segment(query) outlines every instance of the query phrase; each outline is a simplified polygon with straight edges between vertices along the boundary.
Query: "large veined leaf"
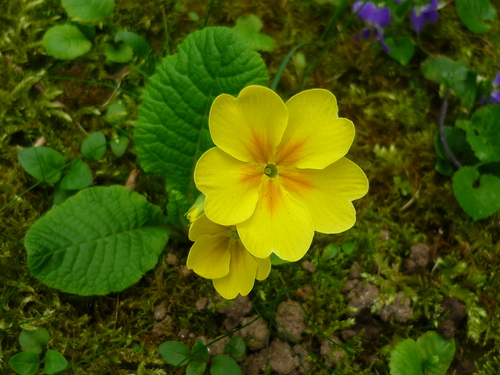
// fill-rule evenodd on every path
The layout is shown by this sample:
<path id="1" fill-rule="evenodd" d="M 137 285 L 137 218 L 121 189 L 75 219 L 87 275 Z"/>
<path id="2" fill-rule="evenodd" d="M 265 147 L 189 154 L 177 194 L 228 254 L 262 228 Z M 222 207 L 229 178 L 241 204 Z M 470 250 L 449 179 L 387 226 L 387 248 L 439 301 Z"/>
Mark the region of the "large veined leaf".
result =
<path id="1" fill-rule="evenodd" d="M 69 17 L 77 21 L 88 22 L 96 22 L 104 18 L 109 16 L 113 13 L 115 5 L 115 0 L 62 0 L 62 4 Z"/>
<path id="2" fill-rule="evenodd" d="M 260 56 L 249 47 L 234 30 L 222 27 L 211 27 L 190 34 L 179 47 L 177 54 L 165 57 L 149 81 L 139 109 L 138 119 L 135 125 L 135 150 L 145 171 L 161 174 L 166 177 L 168 190 L 176 189 L 193 198 L 196 191 L 191 180 L 196 162 L 203 152 L 213 146 L 208 129 L 208 113 L 215 97 L 223 93 L 237 95 L 241 89 L 252 84 L 266 84 L 268 77 L 264 63 Z"/>
<path id="3" fill-rule="evenodd" d="M 95 187 L 83 190 L 60 205 L 55 207 L 33 225 L 26 235 L 25 244 L 28 251 L 28 265 L 33 275 L 48 286 L 67 292 L 82 295 L 102 295 L 123 290 L 137 282 L 146 272 L 154 267 L 168 239 L 168 234 L 164 228 L 165 218 L 160 212 L 160 208 L 149 203 L 144 197 L 121 186 Z"/>

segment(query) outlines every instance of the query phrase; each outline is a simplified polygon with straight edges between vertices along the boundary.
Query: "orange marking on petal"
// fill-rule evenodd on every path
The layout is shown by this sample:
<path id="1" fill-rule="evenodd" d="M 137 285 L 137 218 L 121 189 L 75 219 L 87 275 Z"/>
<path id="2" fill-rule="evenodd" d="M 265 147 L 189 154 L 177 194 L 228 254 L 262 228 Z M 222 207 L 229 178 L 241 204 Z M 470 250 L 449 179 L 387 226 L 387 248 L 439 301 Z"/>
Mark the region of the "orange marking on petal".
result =
<path id="1" fill-rule="evenodd" d="M 267 164 L 271 155 L 272 155 L 273 148 L 271 144 L 271 141 L 267 135 L 263 134 L 259 134 L 252 130 L 251 133 L 251 138 L 248 143 L 247 149 L 250 154 L 255 162 L 260 163 Z"/>
<path id="2" fill-rule="evenodd" d="M 280 175 L 282 179 L 283 187 L 288 191 L 295 195 L 302 195 L 304 191 L 309 190 L 317 190 L 318 187 L 314 185 L 312 181 L 308 179 L 306 174 L 300 173 L 300 170 L 296 169 L 290 169 L 292 170 L 287 170 L 287 172 Z"/>
<path id="3" fill-rule="evenodd" d="M 281 190 L 279 187 L 279 182 L 271 179 L 267 179 L 262 185 L 261 194 L 261 198 L 259 203 L 263 205 L 265 209 L 267 209 L 271 218 L 276 211 L 276 207 L 282 206 L 282 201 Z"/>
<path id="4" fill-rule="evenodd" d="M 300 159 L 302 151 L 307 140 L 303 140 L 292 144 L 286 143 L 279 147 L 276 163 L 285 166 L 292 166 Z"/>
<path id="5" fill-rule="evenodd" d="M 247 163 L 245 167 L 242 170 L 242 175 L 238 182 L 242 184 L 247 185 L 252 188 L 258 187 L 261 181 L 263 174 L 262 169 L 258 164 L 254 163 Z"/>

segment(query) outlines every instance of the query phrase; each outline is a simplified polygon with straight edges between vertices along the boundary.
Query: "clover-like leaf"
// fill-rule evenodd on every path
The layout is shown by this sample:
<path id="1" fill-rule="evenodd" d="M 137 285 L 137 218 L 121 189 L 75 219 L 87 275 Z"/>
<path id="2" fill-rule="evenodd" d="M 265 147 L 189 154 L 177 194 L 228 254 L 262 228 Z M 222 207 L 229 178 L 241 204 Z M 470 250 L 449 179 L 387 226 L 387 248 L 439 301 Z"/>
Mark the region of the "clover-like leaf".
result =
<path id="1" fill-rule="evenodd" d="M 422 367 L 425 357 L 425 352 L 413 339 L 405 339 L 398 343 L 391 352 L 389 366 L 391 375 L 423 375 Z"/>
<path id="2" fill-rule="evenodd" d="M 495 9 L 488 0 L 456 0 L 457 13 L 462 21 L 468 29 L 476 33 L 483 33 L 489 30 L 492 27 L 485 21 L 493 21 L 496 17 L 496 11 Z"/>
<path id="3" fill-rule="evenodd" d="M 203 375 L 207 366 L 207 362 L 206 361 L 192 360 L 188 365 L 186 369 L 186 375 Z"/>
<path id="4" fill-rule="evenodd" d="M 61 177 L 61 171 L 65 165 L 64 156 L 59 152 L 48 147 L 30 147 L 22 150 L 18 153 L 18 159 L 25 171 L 39 180 L 51 183 L 56 183 Z"/>
<path id="5" fill-rule="evenodd" d="M 64 356 L 55 350 L 49 349 L 45 356 L 45 361 L 44 370 L 45 374 L 52 375 L 50 374 L 55 374 L 63 370 L 68 366 L 68 362 Z"/>
<path id="6" fill-rule="evenodd" d="M 11 368 L 17 373 L 23 375 L 33 375 L 37 373 L 39 369 L 40 365 L 40 360 L 38 354 L 33 352 L 21 352 L 11 357 L 8 362 Z"/>
<path id="7" fill-rule="evenodd" d="M 129 138 L 125 136 L 121 136 L 112 140 L 110 144 L 113 153 L 116 157 L 120 157 L 124 155 L 127 149 L 129 142 Z"/>
<path id="8" fill-rule="evenodd" d="M 93 176 L 91 171 L 89 167 L 85 162 L 81 160 L 76 160 L 73 164 L 70 170 L 66 176 L 61 180 L 60 187 L 67 190 L 80 190 L 89 187 L 93 184 Z"/>
<path id="9" fill-rule="evenodd" d="M 177 366 L 187 365 L 188 362 L 191 357 L 191 350 L 185 344 L 178 341 L 168 341 L 159 345 L 158 350 L 164 361 L 172 365 Z"/>
<path id="10" fill-rule="evenodd" d="M 261 51 L 270 52 L 274 51 L 276 48 L 276 44 L 273 38 L 268 35 L 264 34 L 260 32 L 263 26 L 262 22 L 257 16 L 253 15 L 246 15 L 240 17 L 236 20 L 236 24 L 233 29 L 237 31 L 253 49 Z"/>
<path id="11" fill-rule="evenodd" d="M 201 339 L 198 339 L 191 349 L 193 359 L 194 358 L 202 361 L 206 361 L 208 360 L 210 356 L 207 347 L 203 342 Z"/>
<path id="12" fill-rule="evenodd" d="M 92 160 L 98 160 L 102 159 L 105 155 L 106 151 L 106 139 L 103 133 L 99 131 L 97 131 L 88 136 L 84 142 L 82 143 L 81 150 L 82 155 Z"/>
<path id="13" fill-rule="evenodd" d="M 225 346 L 224 348 L 224 352 L 234 357 L 235 358 L 239 358 L 243 356 L 246 352 L 246 345 L 244 340 L 239 336 L 233 336 Z"/>
<path id="14" fill-rule="evenodd" d="M 484 162 L 491 162 L 500 161 L 500 104 L 495 104 L 482 107 L 474 112 L 470 121 L 464 120 L 455 122 L 461 129 L 465 130 L 467 139 L 478 159 Z"/>
<path id="15" fill-rule="evenodd" d="M 402 65 L 406 67 L 413 56 L 414 52 L 414 44 L 410 38 L 406 36 L 394 38 L 386 38 L 385 42 L 391 51 L 387 54 Z"/>
<path id="16" fill-rule="evenodd" d="M 94 23 L 112 14 L 115 6 L 115 0 L 62 0 L 62 5 L 72 20 L 90 23 Z"/>
<path id="17" fill-rule="evenodd" d="M 123 42 L 132 47 L 134 53 L 138 55 L 142 59 L 146 58 L 151 48 L 150 44 L 141 36 L 133 32 L 124 30 L 116 33 L 114 40 L 116 43 Z"/>
<path id="18" fill-rule="evenodd" d="M 92 44 L 85 36 L 76 25 L 65 24 L 67 25 L 60 25 L 50 28 L 45 34 L 43 38 L 43 44 L 47 54 L 61 60 L 72 60 L 88 52 L 91 48 Z"/>
<path id="19" fill-rule="evenodd" d="M 124 63 L 131 61 L 133 57 L 133 49 L 129 44 L 123 43 L 116 47 L 111 44 L 106 44 L 104 48 L 104 52 L 107 62 Z"/>
<path id="20" fill-rule="evenodd" d="M 443 85 L 454 90 L 466 108 L 471 108 L 475 100 L 477 89 L 476 74 L 467 69 L 464 62 L 456 62 L 444 56 L 438 57 L 430 57 L 422 66 L 422 72 L 426 78 L 435 82 Z"/>
<path id="21" fill-rule="evenodd" d="M 223 354 L 219 354 L 221 355 L 216 355 L 213 359 L 212 366 L 209 372 L 213 375 L 242 375 L 241 369 L 237 362 L 232 358 Z"/>
<path id="22" fill-rule="evenodd" d="M 197 193 L 193 180 L 194 167 L 201 154 L 213 146 L 208 129 L 208 114 L 212 103 L 216 96 L 223 93 L 237 95 L 242 88 L 252 84 L 266 84 L 268 77 L 264 63 L 260 56 L 249 47 L 234 30 L 222 27 L 209 27 L 191 34 L 179 45 L 177 54 L 164 58 L 153 76 L 149 78 L 147 87 L 142 99 L 135 128 L 135 151 L 145 171 L 160 174 L 167 178 L 167 190 L 177 189 L 192 199 Z"/>
<path id="23" fill-rule="evenodd" d="M 20 335 L 19 340 L 20 344 L 24 351 L 29 352 L 34 352 L 40 354 L 43 350 L 50 339 L 50 334 L 47 329 L 42 327 L 38 327 L 33 330 L 23 330 Z"/>
<path id="24" fill-rule="evenodd" d="M 416 340 L 425 353 L 425 360 L 423 366 L 426 375 L 445 375 L 454 357 L 455 349 L 455 343 L 454 339 L 445 339 L 438 333 L 434 331 L 430 331 L 425 333 Z"/>
<path id="25" fill-rule="evenodd" d="M 486 174 L 481 175 L 474 167 L 461 167 L 454 175 L 452 180 L 454 193 L 458 202 L 465 212 L 475 220 L 483 219 L 490 216 L 500 209 L 500 178 Z"/>
<path id="26" fill-rule="evenodd" d="M 28 264 L 31 274 L 47 285 L 65 292 L 83 295 L 102 295 L 123 290 L 137 282 L 148 271 L 154 267 L 168 239 L 168 234 L 164 227 L 165 219 L 158 207 L 151 204 L 144 197 L 121 186 L 95 187 L 83 190 L 60 205 L 55 207 L 33 225 L 26 235 L 25 243 L 28 253 Z"/>

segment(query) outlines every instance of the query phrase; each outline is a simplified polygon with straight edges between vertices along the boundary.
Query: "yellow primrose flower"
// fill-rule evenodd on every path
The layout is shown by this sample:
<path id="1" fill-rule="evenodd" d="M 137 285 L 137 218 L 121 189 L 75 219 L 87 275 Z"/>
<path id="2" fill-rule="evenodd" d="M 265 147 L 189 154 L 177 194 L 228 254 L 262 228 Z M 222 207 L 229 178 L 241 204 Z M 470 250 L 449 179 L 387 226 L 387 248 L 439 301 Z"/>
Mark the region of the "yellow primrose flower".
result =
<path id="1" fill-rule="evenodd" d="M 351 200 L 360 198 L 368 192 L 368 181 L 366 176 L 358 166 L 344 157 L 353 142 L 354 126 L 350 120 L 338 117 L 338 109 L 335 96 L 327 90 L 315 89 L 300 92 L 285 103 L 274 91 L 262 86 L 249 86 L 241 91 L 238 98 L 223 93 L 214 100 L 209 117 L 209 126 L 212 139 L 216 146 L 203 154 L 196 165 L 194 176 L 198 189 L 206 195 L 205 214 L 211 220 L 221 225 L 235 225 L 241 240 L 250 253 L 259 258 L 266 258 L 273 252 L 282 259 L 294 262 L 304 256 L 310 245 L 315 231 L 326 233 L 339 233 L 354 226 L 356 213 Z"/>
<path id="2" fill-rule="evenodd" d="M 190 250 L 187 261 L 187 267 L 204 278 L 213 279 L 213 285 L 222 297 L 233 300 L 238 294 L 245 296 L 252 290 L 255 279 L 264 280 L 270 274 L 271 264 L 269 257 L 263 259 L 255 257 L 248 252 L 240 241 L 235 227 L 219 225 L 209 220 L 203 213 L 191 226 L 189 232 L 189 239 L 195 242 Z"/>

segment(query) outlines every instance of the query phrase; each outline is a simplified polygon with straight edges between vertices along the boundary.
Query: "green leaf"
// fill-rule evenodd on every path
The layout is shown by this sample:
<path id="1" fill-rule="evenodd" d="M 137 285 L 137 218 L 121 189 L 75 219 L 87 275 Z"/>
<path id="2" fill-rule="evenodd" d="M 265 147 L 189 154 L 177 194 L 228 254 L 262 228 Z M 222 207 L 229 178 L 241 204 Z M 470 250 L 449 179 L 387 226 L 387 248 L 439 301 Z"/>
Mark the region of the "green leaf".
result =
<path id="1" fill-rule="evenodd" d="M 424 351 L 426 360 L 423 365 L 426 375 L 445 375 L 454 357 L 455 349 L 455 341 L 452 339 L 445 339 L 435 331 L 430 331 L 425 333 L 417 339 L 417 342 Z"/>
<path id="2" fill-rule="evenodd" d="M 462 130 L 458 124 L 461 120 L 457 120 L 457 127 L 444 126 L 444 131 L 447 143 L 454 156 L 463 164 L 475 164 L 479 161 L 475 156 L 469 144 L 466 139 L 466 133 Z M 447 176 L 451 176 L 454 172 L 454 168 L 445 149 L 440 137 L 440 132 L 436 130 L 434 137 L 434 144 L 436 152 L 439 158 L 436 164 L 435 169 L 440 173 Z"/>
<path id="3" fill-rule="evenodd" d="M 44 372 L 49 375 L 57 373 L 63 370 L 68 366 L 68 362 L 63 355 L 56 351 L 51 349 L 49 349 L 45 355 L 45 359 Z"/>
<path id="4" fill-rule="evenodd" d="M 167 178 L 168 190 L 176 189 L 187 195 L 190 199 L 198 195 L 192 178 L 195 165 L 201 154 L 213 146 L 208 129 L 208 114 L 214 98 L 223 93 L 237 95 L 242 88 L 254 84 L 266 84 L 268 77 L 264 63 L 260 56 L 242 41 L 236 31 L 222 27 L 210 27 L 190 34 L 178 48 L 178 53 L 164 58 L 158 67 L 155 74 L 150 78 L 139 109 L 138 119 L 135 125 L 135 150 L 145 171 L 160 174 Z"/>
<path id="5" fill-rule="evenodd" d="M 25 243 L 28 253 L 28 263 L 31 274 L 47 285 L 65 292 L 83 295 L 102 295 L 123 290 L 137 282 L 148 271 L 154 267 L 168 239 L 168 233 L 163 227 L 165 220 L 158 207 L 147 202 L 146 198 L 121 186 L 95 187 L 83 190 L 50 211 L 33 225 L 26 235 Z"/>
<path id="6" fill-rule="evenodd" d="M 207 366 L 207 362 L 195 360 L 192 360 L 188 365 L 186 369 L 186 375 L 203 375 Z"/>
<path id="7" fill-rule="evenodd" d="M 222 355 L 216 355 L 213 359 L 212 365 L 210 371 L 211 375 L 242 375 L 241 369 L 237 362 L 232 358 L 226 355 L 220 354 Z"/>
<path id="8" fill-rule="evenodd" d="M 445 126 L 444 129 L 444 133 L 448 146 L 455 156 L 461 154 L 466 153 L 470 151 L 470 147 L 466 140 L 466 133 L 461 129 L 455 127 Z M 440 133 L 439 131 L 436 131 L 434 138 L 434 144 L 436 152 L 441 159 L 445 160 L 449 160 L 449 157 L 445 150 L 443 143 L 441 142 Z"/>
<path id="9" fill-rule="evenodd" d="M 86 163 L 81 160 L 76 160 L 73 164 L 70 170 L 66 176 L 65 175 L 61 182 L 59 186 L 63 189 L 70 190 L 80 190 L 89 187 L 93 184 L 93 178 L 92 173 L 89 167 Z"/>
<path id="10" fill-rule="evenodd" d="M 257 16 L 253 15 L 240 16 L 236 21 L 236 24 L 233 29 L 237 31 L 254 50 L 258 50 L 268 52 L 273 52 L 276 48 L 276 44 L 273 38 L 265 34 L 260 33 L 263 26 L 262 22 Z"/>
<path id="11" fill-rule="evenodd" d="M 59 152 L 47 147 L 31 147 L 20 151 L 18 154 L 18 159 L 25 171 L 29 174 L 41 181 L 44 181 L 50 183 L 56 183 L 61 177 L 61 171 L 65 165 L 64 156 Z"/>
<path id="12" fill-rule="evenodd" d="M 134 53 L 138 55 L 142 59 L 146 58 L 150 51 L 151 47 L 149 43 L 141 36 L 133 32 L 129 31 L 120 31 L 115 34 L 114 40 L 116 43 L 123 42 L 132 47 Z"/>
<path id="13" fill-rule="evenodd" d="M 186 215 L 191 206 L 191 203 L 183 193 L 177 190 L 172 190 L 169 195 L 169 198 L 167 206 L 167 210 L 168 216 L 171 221 L 173 225 L 179 228 L 186 228 L 187 224 Z"/>
<path id="14" fill-rule="evenodd" d="M 395 39 L 391 38 L 386 38 L 385 42 L 391 51 L 387 54 L 402 65 L 407 66 L 412 57 L 414 53 L 414 45 L 411 39 L 407 36 L 403 36 Z"/>
<path id="15" fill-rule="evenodd" d="M 277 266 L 275 265 L 279 265 L 288 264 L 289 262 L 278 257 L 275 253 L 271 253 L 270 260 L 271 260 L 271 264 Z"/>
<path id="16" fill-rule="evenodd" d="M 82 22 L 95 23 L 100 20 L 113 14 L 115 4 L 115 0 L 62 0 L 62 4 L 65 10 L 71 19 Z"/>
<path id="17" fill-rule="evenodd" d="M 426 78 L 440 84 L 445 84 L 448 88 L 452 86 L 454 82 L 466 79 L 468 70 L 464 63 L 465 62 L 456 62 L 446 57 L 441 56 L 439 57 L 430 57 L 422 66 L 422 70 L 425 77 Z"/>
<path id="18" fill-rule="evenodd" d="M 81 146 L 81 151 L 82 155 L 92 160 L 99 160 L 103 158 L 106 152 L 106 139 L 103 133 L 99 131 L 97 131 L 88 136 Z"/>
<path id="19" fill-rule="evenodd" d="M 482 174 L 489 174 L 500 178 L 500 162 L 496 162 L 492 163 L 488 163 L 478 166 L 478 171 Z"/>
<path id="20" fill-rule="evenodd" d="M 191 352 L 189 348 L 185 344 L 178 341 L 168 341 L 159 345 L 158 350 L 164 361 L 170 364 L 175 366 L 186 365 L 191 357 Z"/>
<path id="21" fill-rule="evenodd" d="M 422 66 L 423 75 L 428 79 L 452 89 L 460 99 L 466 108 L 470 109 L 474 102 L 476 96 L 477 86 L 476 77 L 477 75 L 467 69 L 464 62 L 456 62 L 446 57 L 430 57 Z"/>
<path id="22" fill-rule="evenodd" d="M 91 40 L 95 37 L 96 33 L 96 26 L 86 25 L 80 23 L 76 23 L 75 26 L 77 26 L 80 31 L 84 34 L 87 39 Z"/>
<path id="23" fill-rule="evenodd" d="M 47 54 L 61 60 L 72 60 L 88 52 L 91 48 L 92 44 L 78 28 L 73 25 L 68 24 L 51 27 L 45 34 L 43 38 L 43 44 Z"/>
<path id="24" fill-rule="evenodd" d="M 329 243 L 325 248 L 322 254 L 321 255 L 321 259 L 324 263 L 325 262 L 334 258 L 337 256 L 339 250 L 339 246 L 336 244 Z"/>
<path id="25" fill-rule="evenodd" d="M 490 4 L 488 0 L 456 0 L 457 13 L 462 21 L 470 31 L 477 33 L 483 33 L 489 30 L 491 26 L 485 21 L 493 21 L 496 17 L 496 9 Z"/>
<path id="26" fill-rule="evenodd" d="M 127 118 L 127 112 L 126 107 L 122 104 L 118 102 L 119 103 L 114 103 L 110 105 L 109 106 L 106 112 L 106 113 L 105 117 L 106 121 L 116 124 L 121 122 Z"/>
<path id="27" fill-rule="evenodd" d="M 40 360 L 38 354 L 33 352 L 21 352 L 11 357 L 8 362 L 11 368 L 17 373 L 23 375 L 33 375 L 37 373 L 39 369 L 40 365 Z"/>
<path id="28" fill-rule="evenodd" d="M 244 339 L 239 336 L 233 336 L 229 341 L 224 348 L 224 352 L 228 354 L 237 359 L 241 357 L 246 354 L 246 345 Z"/>
<path id="29" fill-rule="evenodd" d="M 500 179 L 494 176 L 486 174 L 480 175 L 478 171 L 472 167 L 461 167 L 454 175 L 452 180 L 455 197 L 463 210 L 475 220 L 483 219 L 490 216 L 500 209 Z"/>
<path id="30" fill-rule="evenodd" d="M 198 359 L 202 361 L 207 361 L 209 358 L 209 354 L 208 350 L 206 346 L 203 342 L 202 340 L 198 339 L 191 349 L 192 355 L 192 357 Z"/>
<path id="31" fill-rule="evenodd" d="M 437 171 L 441 174 L 446 176 L 450 176 L 453 174 L 454 170 L 452 163 L 448 160 L 443 159 L 439 157 L 437 163 L 436 161 L 435 170 Z"/>
<path id="32" fill-rule="evenodd" d="M 478 159 L 484 162 L 489 162 L 500 161 L 500 104 L 494 104 L 482 107 L 473 113 L 471 120 L 469 121 L 464 120 L 456 122 L 457 126 L 466 131 L 466 137 L 474 152 Z"/>
<path id="33" fill-rule="evenodd" d="M 117 48 L 111 44 L 106 44 L 104 48 L 104 52 L 107 62 L 124 63 L 131 61 L 133 57 L 133 48 L 127 44 L 123 43 Z"/>
<path id="34" fill-rule="evenodd" d="M 413 339 L 407 339 L 399 342 L 391 352 L 389 366 L 391 375 L 424 375 L 422 368 L 425 358 L 425 352 Z"/>
<path id="35" fill-rule="evenodd" d="M 356 244 L 352 242 L 346 242 L 348 243 L 343 243 L 341 246 L 341 250 L 347 255 L 351 255 L 354 251 L 356 248 Z"/>
<path id="36" fill-rule="evenodd" d="M 33 352 L 39 354 L 41 353 L 49 341 L 50 339 L 50 334 L 47 329 L 42 327 L 38 327 L 34 330 L 23 330 L 20 335 L 19 340 L 20 344 L 24 351 L 29 352 Z"/>
<path id="37" fill-rule="evenodd" d="M 110 144 L 113 153 L 116 157 L 120 157 L 124 155 L 127 149 L 129 142 L 129 138 L 125 136 L 120 136 L 120 137 L 113 139 Z"/>
<path id="38" fill-rule="evenodd" d="M 53 204 L 56 205 L 60 205 L 70 197 L 74 195 L 79 191 L 77 190 L 67 190 L 60 187 L 60 184 L 56 184 L 55 187 L 53 198 Z"/>

